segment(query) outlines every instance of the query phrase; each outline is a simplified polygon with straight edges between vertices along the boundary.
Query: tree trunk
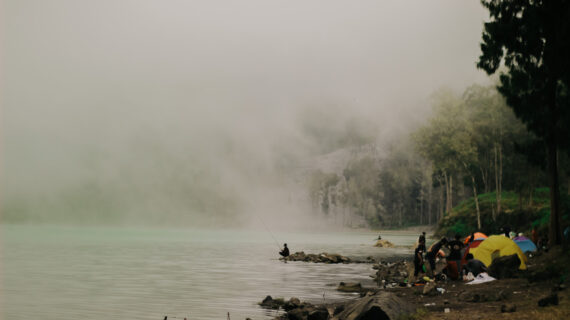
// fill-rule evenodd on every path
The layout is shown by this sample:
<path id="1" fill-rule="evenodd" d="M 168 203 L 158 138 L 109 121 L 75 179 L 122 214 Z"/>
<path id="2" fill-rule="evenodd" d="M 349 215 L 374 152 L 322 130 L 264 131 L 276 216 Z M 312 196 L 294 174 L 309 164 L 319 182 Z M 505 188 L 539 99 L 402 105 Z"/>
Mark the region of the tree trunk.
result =
<path id="1" fill-rule="evenodd" d="M 438 175 L 437 177 L 439 184 L 439 198 L 438 215 L 436 223 L 437 223 L 441 220 L 443 216 L 444 200 L 444 191 L 441 176 Z"/>
<path id="2" fill-rule="evenodd" d="M 478 230 L 481 230 L 481 218 L 477 192 L 477 190 L 474 176 L 472 175 L 471 175 L 473 190 L 474 198 L 476 207 L 477 217 L 477 222 Z"/>
<path id="3" fill-rule="evenodd" d="M 497 200 L 497 208 L 500 209 L 499 202 L 500 202 L 499 197 L 499 173 L 497 161 L 497 144 L 495 144 L 494 148 L 493 146 L 493 151 L 495 155 L 495 166 L 494 164 L 495 170 L 495 196 Z M 496 216 L 494 209 L 493 211 L 493 221 L 497 221 L 497 214 Z"/>
<path id="4" fill-rule="evenodd" d="M 560 201 L 557 156 L 557 146 L 555 141 L 551 141 L 547 142 L 548 146 L 548 166 L 549 176 L 550 198 L 551 208 L 549 234 L 549 243 L 552 245 L 558 245 L 562 243 L 562 227 L 561 220 Z"/>
<path id="5" fill-rule="evenodd" d="M 423 187 L 420 194 L 420 211 L 419 209 L 420 215 L 420 224 L 424 225 L 423 224 L 423 219 L 424 215 L 423 208 L 424 201 L 423 196 L 424 198 L 424 192 Z"/>
<path id="6" fill-rule="evenodd" d="M 487 193 L 489 192 L 488 181 L 487 182 L 488 177 L 488 173 L 483 168 L 483 166 L 479 166 L 479 168 L 481 172 L 482 180 L 484 184 L 484 192 Z"/>
<path id="7" fill-rule="evenodd" d="M 533 194 L 534 190 L 535 189 L 531 188 L 529 196 L 529 207 L 532 207 L 533 203 Z"/>
<path id="8" fill-rule="evenodd" d="M 402 221 L 403 209 L 403 205 L 401 204 L 399 204 L 399 227 L 403 226 L 402 225 Z"/>
<path id="9" fill-rule="evenodd" d="M 449 182 L 448 201 L 448 205 L 447 212 L 448 214 L 451 213 L 453 206 L 453 177 L 451 174 L 449 177 Z"/>
<path id="10" fill-rule="evenodd" d="M 499 180 L 498 187 L 499 191 L 498 194 L 497 213 L 498 214 L 500 214 L 501 210 L 502 200 L 502 174 L 503 170 L 502 161 L 502 146 L 500 145 L 498 146 L 499 156 L 499 171 L 498 182 Z"/>
<path id="11" fill-rule="evenodd" d="M 452 207 L 452 176 L 448 177 L 446 172 L 444 172 L 444 176 L 446 189 L 446 205 L 444 213 L 450 214 Z"/>
<path id="12" fill-rule="evenodd" d="M 428 208 L 427 207 L 428 221 L 428 225 L 431 225 L 432 223 L 432 215 L 431 210 L 432 200 L 432 196 L 433 184 L 431 180 L 431 178 L 428 185 L 428 200 L 427 204 Z"/>

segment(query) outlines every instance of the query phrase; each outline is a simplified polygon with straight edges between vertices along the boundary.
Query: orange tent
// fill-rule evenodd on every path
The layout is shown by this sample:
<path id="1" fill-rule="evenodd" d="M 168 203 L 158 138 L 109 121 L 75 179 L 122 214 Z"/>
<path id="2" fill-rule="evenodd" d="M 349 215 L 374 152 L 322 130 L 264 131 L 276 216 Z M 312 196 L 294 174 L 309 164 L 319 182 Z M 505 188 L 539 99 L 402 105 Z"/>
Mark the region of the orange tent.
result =
<path id="1" fill-rule="evenodd" d="M 488 236 L 480 232 L 475 232 L 474 234 L 474 238 L 472 239 L 476 240 L 480 239 L 484 239 L 488 238 Z M 471 238 L 471 234 L 464 239 L 464 244 L 467 244 L 470 238 Z"/>

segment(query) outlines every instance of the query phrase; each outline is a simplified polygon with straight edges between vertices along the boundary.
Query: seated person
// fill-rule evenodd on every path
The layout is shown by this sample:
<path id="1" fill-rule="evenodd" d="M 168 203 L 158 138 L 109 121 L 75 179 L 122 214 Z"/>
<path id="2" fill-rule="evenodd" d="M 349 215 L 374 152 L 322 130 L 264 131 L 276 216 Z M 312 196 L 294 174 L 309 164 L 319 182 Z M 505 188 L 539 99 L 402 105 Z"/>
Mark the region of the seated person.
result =
<path id="1" fill-rule="evenodd" d="M 290 254 L 289 250 L 286 243 L 285 242 L 283 250 L 280 251 L 279 254 L 284 257 L 288 257 Z"/>
<path id="2" fill-rule="evenodd" d="M 470 271 L 472 273 L 474 277 L 483 272 L 487 272 L 487 268 L 484 263 L 483 264 L 480 260 L 474 259 L 474 257 L 470 252 L 466 257 L 467 262 L 465 266 L 463 266 L 463 269 L 467 275 Z"/>

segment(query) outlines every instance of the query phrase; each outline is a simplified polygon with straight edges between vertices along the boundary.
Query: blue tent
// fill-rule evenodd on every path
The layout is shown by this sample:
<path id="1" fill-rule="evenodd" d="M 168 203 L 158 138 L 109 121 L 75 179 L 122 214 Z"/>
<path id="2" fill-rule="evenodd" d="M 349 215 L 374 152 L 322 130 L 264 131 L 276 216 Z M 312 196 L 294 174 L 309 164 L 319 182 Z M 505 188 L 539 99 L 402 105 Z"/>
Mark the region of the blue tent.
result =
<path id="1" fill-rule="evenodd" d="M 537 251 L 537 248 L 535 244 L 529 239 L 525 239 L 519 240 L 515 239 L 514 241 L 520 248 L 523 252 L 532 252 Z"/>

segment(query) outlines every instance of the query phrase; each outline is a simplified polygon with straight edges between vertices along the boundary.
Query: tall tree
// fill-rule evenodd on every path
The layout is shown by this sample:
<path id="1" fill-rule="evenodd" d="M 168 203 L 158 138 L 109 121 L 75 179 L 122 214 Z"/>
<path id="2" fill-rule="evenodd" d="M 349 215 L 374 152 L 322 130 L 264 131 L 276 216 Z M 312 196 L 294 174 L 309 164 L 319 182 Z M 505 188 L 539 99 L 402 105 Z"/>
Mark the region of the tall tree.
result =
<path id="1" fill-rule="evenodd" d="M 547 151 L 551 209 L 549 237 L 552 244 L 560 244 L 562 240 L 560 196 L 557 158 L 560 147 L 567 146 L 564 141 L 570 134 L 569 86 L 570 82 L 570 21 L 570 0 L 549 1 L 545 0 L 514 0 L 510 1 L 482 0 L 482 5 L 488 9 L 490 14 L 490 21 L 484 24 L 481 47 L 482 53 L 476 66 L 493 75 L 504 64 L 504 71 L 500 75 L 499 91 L 506 99 L 508 104 L 531 131 L 544 141 Z"/>

